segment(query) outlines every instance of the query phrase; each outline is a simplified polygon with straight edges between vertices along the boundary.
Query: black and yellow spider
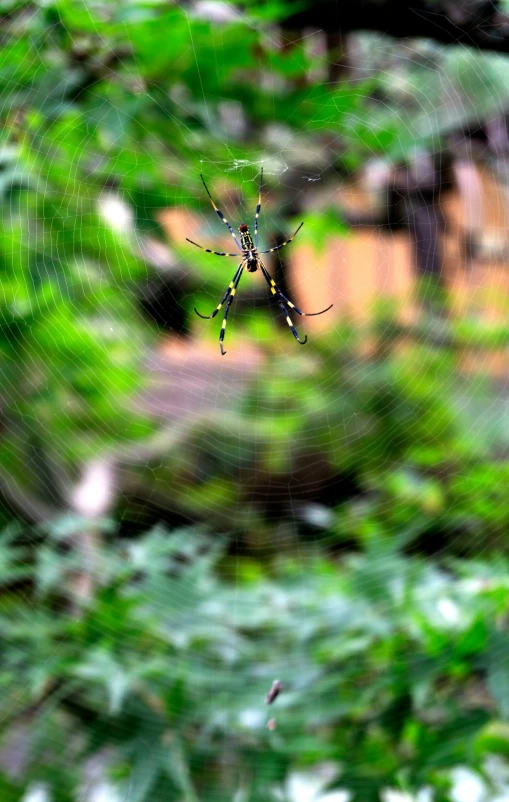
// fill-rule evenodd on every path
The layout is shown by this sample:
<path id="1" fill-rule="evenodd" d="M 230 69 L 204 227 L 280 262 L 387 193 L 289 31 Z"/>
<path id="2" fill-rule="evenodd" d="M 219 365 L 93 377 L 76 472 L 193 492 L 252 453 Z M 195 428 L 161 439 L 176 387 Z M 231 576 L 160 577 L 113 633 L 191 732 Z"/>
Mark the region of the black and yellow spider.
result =
<path id="1" fill-rule="evenodd" d="M 302 222 L 292 237 L 276 247 L 263 251 L 258 251 L 258 222 L 261 206 L 261 194 L 263 175 L 263 167 L 260 174 L 259 197 L 254 219 L 254 244 L 248 227 L 244 222 L 239 226 L 239 230 L 241 242 L 238 241 L 234 231 L 230 224 L 215 204 L 201 174 L 201 178 L 214 209 L 223 223 L 227 226 L 239 250 L 237 253 L 216 252 L 200 245 L 186 238 L 187 241 L 207 252 L 215 255 L 232 257 L 242 255 L 241 261 L 234 276 L 217 308 L 208 316 L 201 315 L 195 307 L 195 313 L 204 319 L 210 319 L 216 316 L 226 301 L 227 302 L 219 338 L 221 354 L 225 355 L 223 344 L 228 313 L 244 270 L 245 268 L 250 273 L 260 269 L 270 288 L 273 295 L 278 296 L 278 302 L 285 315 L 288 324 L 296 340 L 303 346 L 308 339 L 301 340 L 292 322 L 286 304 L 298 314 L 302 316 L 313 316 L 322 314 L 330 309 L 332 305 L 318 313 L 305 313 L 294 305 L 281 291 L 276 283 L 270 276 L 264 264 L 260 258 L 261 254 L 272 253 L 287 245 L 293 240 L 303 224 Z"/>

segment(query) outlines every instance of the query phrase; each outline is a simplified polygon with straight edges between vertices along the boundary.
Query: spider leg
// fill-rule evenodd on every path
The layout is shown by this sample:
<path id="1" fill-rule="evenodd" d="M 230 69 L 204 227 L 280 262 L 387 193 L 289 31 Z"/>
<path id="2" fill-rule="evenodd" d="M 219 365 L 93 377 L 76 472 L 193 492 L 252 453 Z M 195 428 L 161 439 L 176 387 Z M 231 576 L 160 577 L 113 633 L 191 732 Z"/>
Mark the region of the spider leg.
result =
<path id="1" fill-rule="evenodd" d="M 193 308 L 197 315 L 203 319 L 210 319 L 215 317 L 218 313 L 222 307 L 228 297 L 230 293 L 235 294 L 236 285 L 235 283 L 238 278 L 240 278 L 239 274 L 243 269 L 243 262 L 241 262 L 221 301 L 212 314 L 205 316 L 198 312 L 197 308 Z"/>
<path id="2" fill-rule="evenodd" d="M 187 241 L 205 251 L 205 252 L 220 256 L 227 256 L 231 257 L 236 256 L 238 257 L 239 253 L 235 253 L 217 252 L 214 251 L 204 247 L 193 241 L 188 238 L 186 238 L 186 242 Z"/>
<path id="3" fill-rule="evenodd" d="M 304 345 L 307 341 L 307 335 L 305 335 L 305 339 L 303 340 L 300 339 L 298 333 L 293 324 L 290 317 L 289 312 L 283 300 L 279 299 L 278 303 L 285 315 L 286 321 L 292 333 L 295 338 L 299 343 L 299 344 Z"/>
<path id="4" fill-rule="evenodd" d="M 261 195 L 263 176 L 263 168 L 262 166 L 260 175 L 259 194 L 258 203 L 256 209 L 255 216 L 254 227 L 255 247 L 258 248 L 258 220 L 260 212 L 261 206 Z"/>
<path id="5" fill-rule="evenodd" d="M 206 191 L 212 204 L 214 209 L 223 223 L 227 226 L 238 248 L 242 251 L 242 248 L 236 237 L 235 233 L 232 227 L 222 213 L 217 207 L 213 200 L 211 195 L 205 182 L 202 174 L 200 174 L 203 183 Z"/>
<path id="6" fill-rule="evenodd" d="M 225 310 L 221 329 L 219 337 L 220 350 L 222 355 L 226 354 L 223 347 L 223 344 L 229 309 L 235 295 L 236 291 L 238 285 L 244 269 L 243 262 L 239 267 L 238 273 L 234 281 L 234 285 L 231 290 Z"/>
<path id="7" fill-rule="evenodd" d="M 333 304 L 317 313 L 306 313 L 301 310 L 284 295 L 277 284 L 270 276 L 264 264 L 259 259 L 259 265 L 273 295 L 278 295 L 287 303 L 290 308 L 295 310 L 300 316 L 316 316 L 324 313 L 332 308 Z"/>
<path id="8" fill-rule="evenodd" d="M 295 232 L 292 237 L 291 237 L 287 240 L 279 245 L 273 248 L 260 252 L 258 253 L 261 254 L 272 253 L 292 242 L 295 237 L 302 227 L 303 223 L 302 222 Z"/>

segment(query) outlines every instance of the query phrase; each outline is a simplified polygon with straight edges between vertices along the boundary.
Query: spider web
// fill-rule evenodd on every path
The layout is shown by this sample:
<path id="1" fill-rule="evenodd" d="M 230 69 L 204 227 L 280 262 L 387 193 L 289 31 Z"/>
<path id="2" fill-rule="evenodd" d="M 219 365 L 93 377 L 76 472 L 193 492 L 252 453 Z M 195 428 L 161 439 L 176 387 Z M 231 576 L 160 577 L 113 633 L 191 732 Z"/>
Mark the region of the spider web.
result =
<path id="1" fill-rule="evenodd" d="M 110 319 L 101 311 L 96 324 L 104 329 L 105 354 L 114 341 L 127 342 L 148 368 L 151 384 L 140 402 L 160 420 L 162 434 L 145 452 L 128 437 L 121 438 L 122 456 L 99 453 L 94 460 L 82 460 L 83 478 L 70 486 L 67 503 L 74 514 L 96 521 L 109 514 L 119 498 L 129 496 L 123 485 L 131 470 L 150 482 L 154 507 L 171 522 L 182 515 L 178 494 L 166 467 L 168 451 L 190 453 L 197 486 L 207 481 L 213 468 L 206 461 L 218 453 L 230 475 L 245 483 L 246 434 L 240 410 L 249 388 L 252 416 L 261 426 L 249 435 L 252 482 L 261 503 L 265 494 L 270 512 L 282 506 L 286 514 L 269 529 L 278 550 L 291 552 L 305 576 L 312 545 L 333 546 L 336 535 L 325 535 L 334 520 L 334 501 L 317 500 L 321 467 L 317 456 L 297 472 L 291 465 L 275 484 L 271 470 L 264 466 L 268 440 L 277 441 L 277 431 L 262 425 L 275 411 L 264 389 L 278 371 L 285 391 L 278 395 L 280 418 L 290 427 L 300 420 L 296 407 L 302 385 L 316 377 L 314 392 L 322 407 L 314 428 L 298 435 L 298 463 L 314 452 L 317 437 L 334 442 L 334 452 L 340 453 L 353 428 L 362 431 L 363 423 L 355 410 L 347 411 L 338 429 L 333 392 L 343 366 L 335 362 L 330 350 L 318 355 L 312 341 L 323 337 L 341 345 L 346 313 L 353 333 L 364 330 L 365 308 L 347 309 L 347 289 L 340 278 L 347 265 L 339 220 L 335 246 L 321 251 L 296 241 L 286 255 L 286 288 L 292 301 L 309 312 L 308 292 L 335 302 L 334 312 L 315 322 L 293 315 L 300 334 L 309 334 L 309 344 L 302 351 L 286 328 L 277 326 L 279 311 L 261 277 L 244 276 L 238 294 L 247 302 L 239 308 L 234 302 L 228 324 L 224 361 L 217 346 L 221 315 L 208 323 L 194 318 L 186 338 L 172 335 L 148 352 L 143 334 L 138 328 L 126 331 L 117 316 Z M 353 74 L 360 81 L 376 72 L 394 97 L 392 105 L 383 100 L 370 107 L 372 115 L 405 122 L 389 156 L 380 156 L 380 150 L 365 143 L 367 168 L 334 179 L 334 164 L 346 131 L 337 134 L 326 119 L 320 129 L 321 103 L 316 102 L 317 135 L 298 134 L 278 122 L 263 132 L 263 155 L 251 160 L 234 155 L 229 142 L 218 139 L 217 153 L 198 160 L 217 204 L 236 230 L 242 220 L 252 223 L 259 168 L 263 167 L 266 180 L 260 224 L 260 247 L 271 247 L 268 236 L 289 234 L 287 205 L 296 204 L 305 217 L 337 207 L 344 186 L 372 197 L 374 206 L 380 205 L 386 178 L 409 139 L 438 152 L 440 137 L 467 123 L 472 129 L 506 110 L 507 58 L 485 56 L 481 61 L 460 51 L 450 53 L 426 43 L 390 44 L 382 38 L 365 35 L 351 38 Z M 164 245 L 138 231 L 127 194 L 107 187 L 97 200 L 105 232 L 117 232 L 120 252 L 126 243 L 166 269 L 169 262 L 186 279 L 202 281 L 193 293 L 183 294 L 181 303 L 214 309 L 236 268 L 235 260 L 188 252 L 176 240 Z M 191 215 L 196 229 L 188 236 L 215 250 L 231 247 L 231 237 L 216 219 L 203 191 L 203 207 Z M 316 767 L 313 775 L 293 773 L 284 797 L 296 802 L 322 792 L 324 767 Z M 106 780 L 103 770 L 78 799 L 88 802 L 133 799 L 132 780 L 125 794 Z M 320 31 L 292 44 L 296 51 L 313 52 L 316 69 L 326 75 L 329 65 Z M 261 698 L 258 710 L 249 699 L 238 723 L 256 734 L 266 727 L 267 712 Z M 298 681 L 301 664 L 275 663 L 268 654 L 265 675 Z M 380 292 L 390 294 L 391 277 L 390 252 L 387 245 Z M 195 10 L 204 15 L 231 14 L 227 6 L 201 2 Z M 33 784 L 25 802 L 51 801 L 45 786 Z M 224 115 L 238 117 L 237 130 L 247 126 L 239 106 L 224 104 Z M 92 132 L 79 143 L 93 164 L 96 154 Z M 349 274 L 362 295 L 373 273 Z M 125 80 L 140 80 L 127 58 L 119 63 Z M 496 427 L 497 403 L 483 411 L 488 429 Z M 128 293 L 132 277 L 128 267 L 114 280 Z M 220 494 L 207 503 L 220 522 L 223 502 Z M 59 259 L 59 242 L 42 242 L 55 260 Z M 356 368 L 359 383 L 363 380 L 367 359 L 359 356 Z M 211 119 L 215 116 L 204 91 L 202 112 Z M 74 197 L 77 191 L 72 173 L 64 196 Z M 181 119 L 174 119 L 183 136 L 194 136 Z M 235 665 L 229 673 L 223 665 L 225 687 L 234 679 Z M 188 208 L 187 184 L 180 190 L 183 210 Z M 370 452 L 358 451 L 369 473 Z M 300 484 L 302 501 L 291 492 L 292 482 Z M 278 261 L 267 262 L 272 276 L 277 276 Z M 269 344 L 278 358 L 267 360 L 265 350 Z M 244 530 L 237 536 L 237 551 L 243 550 Z M 201 53 L 194 47 L 192 58 L 199 67 Z M 205 663 L 197 669 L 213 672 L 217 667 Z M 338 800 L 340 796 L 321 794 L 319 800 Z M 273 102 L 277 105 L 280 88 L 274 85 Z M 80 288 L 86 292 L 88 278 L 83 274 Z M 242 528 L 248 525 L 238 501 Z M 88 255 L 77 252 L 76 258 L 88 263 Z M 383 234 L 384 248 L 394 235 Z M 187 597 L 183 595 L 180 612 L 185 612 Z M 469 398 L 457 399 L 460 410 Z M 217 427 L 200 425 L 213 419 Z M 283 207 L 280 200 L 283 193 L 289 196 Z M 307 541 L 299 538 L 305 527 Z M 501 275 L 500 292 L 506 287 Z M 416 163 L 423 152 L 416 150 Z"/>

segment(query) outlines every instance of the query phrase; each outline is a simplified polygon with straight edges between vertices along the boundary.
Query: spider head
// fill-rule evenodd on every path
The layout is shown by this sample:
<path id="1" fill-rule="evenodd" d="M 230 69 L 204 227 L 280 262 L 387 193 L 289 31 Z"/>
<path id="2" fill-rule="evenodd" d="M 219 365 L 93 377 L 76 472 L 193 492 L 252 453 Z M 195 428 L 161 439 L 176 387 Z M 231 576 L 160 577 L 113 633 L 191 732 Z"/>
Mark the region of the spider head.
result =
<path id="1" fill-rule="evenodd" d="M 248 232 L 249 228 L 245 223 L 242 223 L 239 227 L 239 231 L 240 233 L 244 233 Z"/>

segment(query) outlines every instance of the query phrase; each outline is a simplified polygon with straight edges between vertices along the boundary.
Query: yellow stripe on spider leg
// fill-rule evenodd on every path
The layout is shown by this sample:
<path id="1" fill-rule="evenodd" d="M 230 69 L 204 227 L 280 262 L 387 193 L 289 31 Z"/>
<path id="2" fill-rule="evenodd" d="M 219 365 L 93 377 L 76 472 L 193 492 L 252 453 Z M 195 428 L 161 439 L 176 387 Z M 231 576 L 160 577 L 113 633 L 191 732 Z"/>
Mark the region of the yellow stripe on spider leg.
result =
<path id="1" fill-rule="evenodd" d="M 285 306 L 282 300 L 279 300 L 278 302 L 281 309 L 284 312 L 286 321 L 295 339 L 303 346 L 307 341 L 307 335 L 304 340 L 300 340 L 298 333 L 294 326 L 292 321 L 285 308 Z"/>
<path id="2" fill-rule="evenodd" d="M 231 292 L 230 293 L 231 295 L 235 294 L 235 290 L 234 289 L 232 290 L 234 282 L 232 281 L 229 286 L 228 288 Z M 220 310 L 225 302 L 225 300 L 223 300 L 217 307 L 216 312 Z"/>

